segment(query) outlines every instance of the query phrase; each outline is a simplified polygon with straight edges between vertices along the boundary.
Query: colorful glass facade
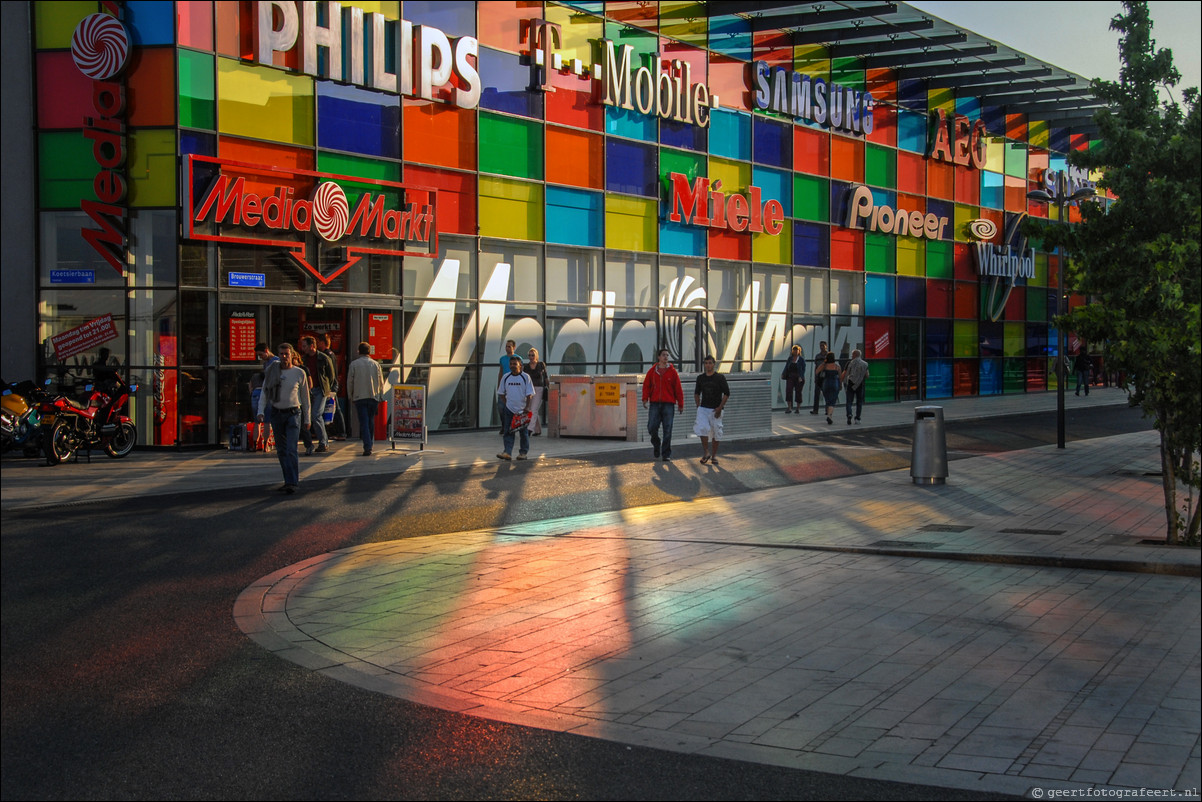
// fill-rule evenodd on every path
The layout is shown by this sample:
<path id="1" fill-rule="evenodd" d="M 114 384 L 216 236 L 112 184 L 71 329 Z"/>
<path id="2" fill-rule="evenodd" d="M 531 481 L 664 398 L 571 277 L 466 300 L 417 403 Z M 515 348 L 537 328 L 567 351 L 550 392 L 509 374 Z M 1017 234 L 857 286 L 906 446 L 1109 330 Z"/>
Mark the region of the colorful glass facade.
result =
<path id="1" fill-rule="evenodd" d="M 449 1 L 355 3 L 145 2 L 120 3 L 131 46 L 123 82 L 125 240 L 120 271 L 80 232 L 98 226 L 85 207 L 99 199 L 95 85 L 73 62 L 72 33 L 99 5 L 93 2 L 33 2 L 38 164 L 38 339 L 46 372 L 79 373 L 96 349 L 61 357 L 54 339 L 110 314 L 119 338 L 107 344 L 147 391 L 134 404 L 144 444 L 219 443 L 228 424 L 249 417 L 247 379 L 256 366 L 248 341 L 295 342 L 302 333 L 327 331 L 344 357 L 363 339 L 405 379 L 429 384 L 431 429 L 490 426 L 496 366 L 507 339 L 538 348 L 554 373 L 643 372 L 662 342 L 687 369 L 712 352 L 723 370 L 779 373 L 793 343 L 811 357 L 822 339 L 842 358 L 858 347 L 870 362 L 869 402 L 1054 390 L 1057 256 L 1034 250 L 1029 274 L 1010 279 L 1006 297 L 990 299 L 992 280 L 979 275 L 973 224 L 993 222 L 996 244 L 1018 216 L 1055 217 L 1057 209 L 1027 199 L 1088 137 L 914 80 L 752 27 L 742 16 L 707 17 L 700 3 Z M 226 165 L 237 165 L 264 202 L 279 186 L 301 200 L 320 182 L 338 180 L 353 213 L 365 195 L 397 204 L 408 186 L 436 196 L 436 232 L 426 250 L 299 240 L 294 248 L 270 239 L 262 224 L 209 240 L 195 234 L 230 232 L 229 220 L 189 220 Z M 827 92 L 826 123 L 789 113 L 795 74 Z M 604 102 L 609 91 L 621 98 L 621 70 L 606 61 L 606 49 L 628 56 L 632 109 Z M 305 43 L 310 30 L 335 30 L 342 15 L 341 53 Z M 939 111 L 950 125 L 949 160 L 929 155 Z M 859 186 L 873 217 L 849 226 L 849 206 Z M 672 188 L 721 192 L 721 202 L 702 194 L 691 214 Z M 415 58 L 411 92 L 371 85 L 406 79 L 398 63 Z M 564 67 L 540 70 L 530 63 L 548 52 L 548 36 Z M 289 13 L 300 29 L 294 46 L 263 52 L 264 42 L 286 43 Z M 443 56 L 423 56 L 429 42 L 430 30 L 446 37 Z M 764 226 L 769 209 L 780 209 L 780 222 Z M 418 85 L 433 74 L 429 100 Z M 768 95 L 756 100 L 760 73 Z"/>

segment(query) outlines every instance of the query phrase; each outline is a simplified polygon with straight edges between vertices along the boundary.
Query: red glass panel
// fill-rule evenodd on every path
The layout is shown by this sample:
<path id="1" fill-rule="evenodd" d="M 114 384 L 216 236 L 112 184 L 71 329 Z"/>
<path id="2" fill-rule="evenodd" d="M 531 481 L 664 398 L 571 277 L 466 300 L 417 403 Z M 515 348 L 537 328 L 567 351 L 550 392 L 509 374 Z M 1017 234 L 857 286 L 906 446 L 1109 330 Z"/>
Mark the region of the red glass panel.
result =
<path id="1" fill-rule="evenodd" d="M 439 190 L 437 198 L 437 228 L 440 233 L 452 233 L 472 235 L 477 234 L 477 179 L 475 174 L 436 169 L 415 165 L 406 165 L 404 171 L 404 183 L 435 188 Z"/>
<path id="2" fill-rule="evenodd" d="M 953 247 L 953 276 L 959 280 L 977 280 L 978 273 L 970 246 L 965 243 L 955 243 Z"/>
<path id="3" fill-rule="evenodd" d="M 752 107 L 752 94 L 747 84 L 746 72 L 748 67 L 746 62 L 713 53 L 710 58 L 708 80 L 711 93 L 719 95 L 722 108 L 750 111 Z"/>
<path id="4" fill-rule="evenodd" d="M 953 395 L 958 396 L 965 396 L 976 395 L 977 391 L 978 369 L 978 360 L 966 360 L 956 359 L 953 364 Z"/>
<path id="5" fill-rule="evenodd" d="M 897 155 L 897 189 L 902 192 L 921 194 L 926 194 L 926 161 L 921 155 L 898 150 Z"/>
<path id="6" fill-rule="evenodd" d="M 64 128 L 84 128 L 84 115 L 93 115 L 92 83 L 75 65 L 70 52 L 37 52 L 36 57 L 37 79 L 37 100 L 38 126 L 43 129 Z"/>
<path id="7" fill-rule="evenodd" d="M 927 318 L 951 318 L 953 314 L 953 281 L 928 279 L 926 288 L 927 294 Z"/>
<path id="8" fill-rule="evenodd" d="M 977 320 L 979 316 L 979 286 L 974 282 L 956 282 L 954 293 L 954 316 L 958 319 L 966 319 Z"/>
<path id="9" fill-rule="evenodd" d="M 865 359 L 893 358 L 895 353 L 894 319 L 888 318 L 874 318 L 870 317 L 865 320 Z"/>
<path id="10" fill-rule="evenodd" d="M 928 179 L 927 192 L 929 196 L 950 200 L 954 198 L 955 186 L 955 177 L 953 165 L 944 164 L 932 161 L 927 161 L 927 175 Z"/>
<path id="11" fill-rule="evenodd" d="M 477 163 L 477 134 L 476 113 L 474 109 L 466 110 L 422 100 L 405 100 L 403 110 L 404 135 L 402 145 L 405 160 L 427 164 L 475 171 Z"/>
<path id="12" fill-rule="evenodd" d="M 955 184 L 955 198 L 956 202 L 975 206 L 980 204 L 980 193 L 981 175 L 979 170 L 964 167 L 954 168 Z"/>
<path id="13" fill-rule="evenodd" d="M 128 125 L 133 126 L 170 126 L 175 124 L 177 101 L 175 72 L 176 64 L 175 48 L 163 48 L 134 48 L 131 57 L 127 81 Z"/>
<path id="14" fill-rule="evenodd" d="M 176 3 L 177 31 L 177 39 L 180 46 L 209 51 L 214 50 L 213 17 L 213 0 L 181 0 Z"/>
<path id="15" fill-rule="evenodd" d="M 712 258 L 745 261 L 749 261 L 751 257 L 751 239 L 749 234 L 726 231 L 715 231 L 711 230 L 708 235 L 709 255 Z"/>
<path id="16" fill-rule="evenodd" d="M 831 235 L 830 251 L 831 265 L 832 269 L 864 271 L 864 232 L 838 228 L 832 228 Z"/>
<path id="17" fill-rule="evenodd" d="M 839 136 L 830 136 L 831 167 L 831 177 L 855 183 L 862 183 L 864 179 L 864 146 L 862 141 Z"/>
<path id="18" fill-rule="evenodd" d="M 254 4 L 241 2 L 220 2 L 215 5 L 217 38 L 217 52 L 223 55 L 251 60 L 254 56 L 255 45 L 253 38 L 255 27 Z"/>
<path id="19" fill-rule="evenodd" d="M 529 53 L 529 39 L 526 26 L 522 22 L 541 17 L 542 3 L 523 0 L 510 0 L 510 2 L 489 2 L 477 4 L 478 29 L 477 38 L 479 43 L 498 50 L 513 53 L 521 52 Z"/>
<path id="20" fill-rule="evenodd" d="M 830 172 L 829 146 L 830 138 L 825 132 L 800 126 L 794 126 L 794 164 L 797 171 L 829 178 Z"/>
<path id="21" fill-rule="evenodd" d="M 1006 117 L 1006 138 L 1021 141 L 1026 141 L 1027 137 L 1027 117 L 1023 114 L 1008 114 Z"/>
<path id="22" fill-rule="evenodd" d="M 1026 287 L 1014 287 L 1011 292 L 1004 309 L 1004 320 L 1009 321 L 1026 321 Z"/>

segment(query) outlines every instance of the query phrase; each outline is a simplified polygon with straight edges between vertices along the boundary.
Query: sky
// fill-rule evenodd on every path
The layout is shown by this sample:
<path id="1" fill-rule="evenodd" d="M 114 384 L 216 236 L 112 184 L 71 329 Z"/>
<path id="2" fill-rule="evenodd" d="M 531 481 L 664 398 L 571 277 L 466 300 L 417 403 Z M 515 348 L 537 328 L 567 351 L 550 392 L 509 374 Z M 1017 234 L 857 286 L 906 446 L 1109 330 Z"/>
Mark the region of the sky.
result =
<path id="1" fill-rule="evenodd" d="M 1121 2 L 1062 2 L 1049 0 L 1044 2 L 927 2 L 923 0 L 909 0 L 909 4 L 953 24 L 1085 77 L 1117 80 L 1119 75 L 1118 34 L 1108 28 L 1110 19 L 1122 10 Z M 1202 3 L 1191 0 L 1174 2 L 1148 2 L 1153 24 L 1153 37 L 1158 48 L 1170 48 L 1182 79 L 1173 94 L 1179 103 L 1183 88 L 1202 86 Z"/>

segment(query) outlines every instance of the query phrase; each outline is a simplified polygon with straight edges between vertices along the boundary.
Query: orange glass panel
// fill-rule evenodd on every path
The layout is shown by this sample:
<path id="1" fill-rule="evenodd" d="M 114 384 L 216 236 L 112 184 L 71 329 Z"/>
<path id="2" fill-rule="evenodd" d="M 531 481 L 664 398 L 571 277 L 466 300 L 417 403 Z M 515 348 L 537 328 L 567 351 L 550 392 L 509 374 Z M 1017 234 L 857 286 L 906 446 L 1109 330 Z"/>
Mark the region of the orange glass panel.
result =
<path id="1" fill-rule="evenodd" d="M 169 126 L 175 124 L 175 112 L 177 103 L 175 69 L 176 61 L 174 48 L 136 48 L 132 50 L 127 82 L 128 125 L 133 126 Z"/>
<path id="2" fill-rule="evenodd" d="M 897 130 L 896 126 L 897 116 L 896 111 L 892 108 L 881 104 L 878 100 L 873 112 L 873 131 L 867 135 L 867 140 L 874 143 L 895 147 L 897 140 Z"/>
<path id="3" fill-rule="evenodd" d="M 1025 141 L 1027 138 L 1027 117 L 1023 114 L 1008 114 L 1006 117 L 1006 138 L 1011 139 Z"/>
<path id="4" fill-rule="evenodd" d="M 709 255 L 712 258 L 747 261 L 751 260 L 751 234 L 726 231 L 716 231 L 711 229 L 708 235 Z"/>
<path id="5" fill-rule="evenodd" d="M 283 170 L 297 169 L 310 171 L 315 169 L 314 153 L 311 149 L 294 147 L 232 137 L 221 136 L 218 143 L 218 157 L 224 160 L 235 161 Z M 278 186 L 293 187 L 297 197 L 307 197 L 315 184 L 315 180 L 309 176 L 292 178 L 284 174 L 273 174 L 265 173 L 261 176 L 247 175 L 247 190 L 262 194 L 273 194 Z"/>
<path id="6" fill-rule="evenodd" d="M 896 81 L 893 69 L 871 68 L 866 71 L 866 90 L 872 94 L 874 99 L 878 103 L 896 103 Z M 890 109 L 888 117 L 894 118 L 896 114 Z"/>
<path id="7" fill-rule="evenodd" d="M 542 17 L 542 3 L 523 0 L 511 0 L 507 2 L 487 2 L 477 4 L 478 18 L 477 38 L 479 43 L 500 50 L 513 53 L 530 53 L 530 47 L 526 21 Z"/>
<path id="8" fill-rule="evenodd" d="M 746 73 L 748 63 L 713 53 L 710 58 L 708 82 L 711 93 L 719 95 L 722 108 L 748 111 L 752 110 L 751 91 L 747 86 Z"/>
<path id="9" fill-rule="evenodd" d="M 620 1 L 608 0 L 605 4 L 605 14 L 613 19 L 623 22 L 642 29 L 654 31 L 658 29 L 658 3 L 648 2 L 644 0 L 624 0 Z"/>
<path id="10" fill-rule="evenodd" d="M 1000 243 L 1004 229 L 1005 216 L 1003 211 L 999 210 L 981 207 L 979 211 L 978 218 L 991 220 L 995 225 L 998 232 L 994 240 Z"/>
<path id="11" fill-rule="evenodd" d="M 475 174 L 436 169 L 414 165 L 406 165 L 404 171 L 404 184 L 437 188 L 436 223 L 437 230 L 440 234 L 451 233 L 473 235 L 477 234 L 477 215 L 476 210 L 477 182 Z"/>
<path id="12" fill-rule="evenodd" d="M 793 49 L 790 33 L 784 32 L 771 31 L 755 33 L 753 41 L 753 60 L 764 61 L 773 67 L 782 67 L 786 69 L 792 69 L 793 63 Z"/>
<path id="13" fill-rule="evenodd" d="M 826 132 L 800 126 L 794 126 L 794 163 L 796 171 L 828 177 L 830 173 L 830 159 L 829 155 L 830 137 Z"/>
<path id="14" fill-rule="evenodd" d="M 176 2 L 177 32 L 177 41 L 180 46 L 209 51 L 214 50 L 213 21 L 213 0 L 181 0 Z"/>
<path id="15" fill-rule="evenodd" d="M 903 192 L 925 194 L 926 190 L 926 161 L 921 155 L 898 150 L 897 155 L 897 189 Z"/>
<path id="16" fill-rule="evenodd" d="M 477 130 L 475 110 L 465 110 L 425 101 L 405 100 L 403 109 L 404 131 L 402 147 L 405 160 L 432 165 L 462 169 L 475 170 L 477 165 Z"/>
<path id="17" fill-rule="evenodd" d="M 220 54 L 236 58 L 253 59 L 255 44 L 253 40 L 254 26 L 254 13 L 253 4 L 238 2 L 218 2 L 216 7 L 217 50 Z"/>
<path id="18" fill-rule="evenodd" d="M 1017 212 L 1022 211 L 1026 208 L 1027 204 L 1026 191 L 1027 193 L 1027 185 L 1025 179 L 1009 176 L 1005 176 L 1004 199 L 1004 204 L 1007 211 Z"/>
<path id="19" fill-rule="evenodd" d="M 979 170 L 960 166 L 954 169 L 955 183 L 955 202 L 971 205 L 980 205 L 980 195 L 981 175 Z"/>
<path id="20" fill-rule="evenodd" d="M 864 147 L 862 141 L 833 135 L 830 137 L 831 171 L 831 177 L 860 184 L 864 179 Z"/>
<path id="21" fill-rule="evenodd" d="M 549 126 L 546 130 L 546 175 L 548 182 L 598 189 L 604 189 L 604 144 L 601 135 Z"/>
<path id="22" fill-rule="evenodd" d="M 945 199 L 953 199 L 955 188 L 955 179 L 953 166 L 932 161 L 927 161 L 927 175 L 928 179 L 927 192 L 929 196 Z"/>
<path id="23" fill-rule="evenodd" d="M 856 270 L 862 271 L 864 267 L 864 232 L 833 227 L 831 231 L 830 253 L 831 269 Z"/>
<path id="24" fill-rule="evenodd" d="M 927 200 L 925 196 L 898 193 L 896 208 L 910 212 L 917 211 L 925 214 Z"/>

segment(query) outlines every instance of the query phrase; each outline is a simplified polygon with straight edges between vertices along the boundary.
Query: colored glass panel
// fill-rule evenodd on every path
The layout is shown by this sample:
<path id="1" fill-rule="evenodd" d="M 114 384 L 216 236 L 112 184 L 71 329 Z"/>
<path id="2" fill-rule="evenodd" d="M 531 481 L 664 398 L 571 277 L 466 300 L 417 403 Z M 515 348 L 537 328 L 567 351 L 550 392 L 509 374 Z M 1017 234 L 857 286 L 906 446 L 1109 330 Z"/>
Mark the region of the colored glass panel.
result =
<path id="1" fill-rule="evenodd" d="M 829 144 L 829 135 L 822 131 L 794 126 L 794 161 L 795 169 L 799 171 L 825 177 L 829 176 L 830 167 Z"/>
<path id="2" fill-rule="evenodd" d="M 661 253 L 694 256 L 706 256 L 708 228 L 682 222 L 676 224 L 665 217 L 659 220 L 659 249 Z"/>
<path id="3" fill-rule="evenodd" d="M 864 259 L 864 237 L 863 232 L 839 228 L 832 228 L 830 237 L 831 241 L 830 250 L 832 269 L 849 270 L 860 270 Z"/>
<path id="4" fill-rule="evenodd" d="M 216 127 L 216 104 L 214 70 L 214 57 L 210 54 L 179 50 L 179 124 L 183 127 L 199 128 L 211 130 Z"/>
<path id="5" fill-rule="evenodd" d="M 1009 357 L 1020 357 L 1025 355 L 1026 339 L 1025 324 L 1018 322 L 1006 322 L 1003 329 L 1003 355 Z"/>
<path id="6" fill-rule="evenodd" d="M 604 184 L 604 160 L 603 139 L 600 135 L 548 125 L 546 131 L 546 175 L 548 181 L 602 190 Z"/>
<path id="7" fill-rule="evenodd" d="M 870 317 L 865 321 L 865 359 L 885 359 L 894 357 L 896 346 L 895 321 L 891 319 L 885 319 Z"/>
<path id="8" fill-rule="evenodd" d="M 133 51 L 126 71 L 127 81 L 128 114 L 127 125 L 132 127 L 171 126 L 175 124 L 177 101 L 175 67 L 176 57 L 174 48 L 138 48 Z"/>
<path id="9" fill-rule="evenodd" d="M 930 278 L 953 278 L 953 243 L 946 241 L 939 241 L 927 240 L 926 245 L 926 275 Z"/>
<path id="10" fill-rule="evenodd" d="M 425 101 L 405 100 L 403 106 L 404 135 L 402 145 L 405 160 L 433 165 L 475 171 L 477 164 L 476 112 L 472 110 L 463 110 Z"/>
<path id="11" fill-rule="evenodd" d="M 1004 176 L 990 171 L 981 171 L 981 183 L 980 202 L 982 206 L 1001 210 L 1004 206 Z"/>
<path id="12" fill-rule="evenodd" d="M 275 69 L 245 65 L 223 58 L 218 58 L 218 100 L 219 130 L 224 133 L 307 146 L 314 145 L 314 79 L 300 75 L 291 75 Z"/>
<path id="13" fill-rule="evenodd" d="M 979 395 L 994 395 L 1002 393 L 1003 383 L 1003 359 L 980 359 L 979 364 Z"/>
<path id="14" fill-rule="evenodd" d="M 510 239 L 543 240 L 544 196 L 542 185 L 521 181 L 481 175 L 478 182 L 479 202 L 479 235 Z"/>
<path id="15" fill-rule="evenodd" d="M 899 191 L 916 194 L 926 194 L 926 161 L 922 156 L 902 151 L 896 151 L 896 186 Z"/>
<path id="16" fill-rule="evenodd" d="M 955 237 L 957 241 L 964 241 L 968 240 L 968 223 L 979 218 L 979 208 L 975 206 L 967 206 L 956 203 L 954 217 L 954 225 Z"/>
<path id="17" fill-rule="evenodd" d="M 719 97 L 722 108 L 750 111 L 750 94 L 747 89 L 746 73 L 749 66 L 745 62 L 732 59 L 717 53 L 712 53 L 709 58 L 708 79 L 711 95 Z"/>
<path id="18" fill-rule="evenodd" d="M 961 358 L 978 356 L 979 337 L 978 328 L 978 320 L 956 320 L 953 325 L 953 355 Z"/>
<path id="19" fill-rule="evenodd" d="M 861 141 L 839 136 L 831 136 L 830 143 L 831 167 L 831 177 L 854 183 L 862 183 L 864 179 L 864 145 Z"/>
<path id="20" fill-rule="evenodd" d="M 1023 142 L 1007 141 L 1005 149 L 1005 175 L 1025 179 L 1027 174 L 1027 165 L 1026 161 L 1027 145 Z"/>
<path id="21" fill-rule="evenodd" d="M 437 228 L 440 233 L 455 233 L 475 236 L 477 232 L 477 174 L 430 168 L 414 165 L 406 165 L 404 171 L 404 182 L 417 186 L 432 187 L 438 189 L 436 215 Z"/>
<path id="22" fill-rule="evenodd" d="M 999 357 L 1003 355 L 1003 331 L 1001 323 L 982 321 L 978 325 L 979 347 L 979 355 L 989 357 Z"/>
<path id="23" fill-rule="evenodd" d="M 757 166 L 752 169 L 752 184 L 759 187 L 761 191 L 761 203 L 765 203 L 769 200 L 777 200 L 781 204 L 784 216 L 790 218 L 793 214 L 793 188 L 792 173 Z"/>
<path id="24" fill-rule="evenodd" d="M 756 163 L 791 169 L 793 148 L 792 127 L 789 123 L 782 123 L 756 116 L 753 127 L 753 159 Z"/>
<path id="25" fill-rule="evenodd" d="M 161 0 L 128 0 L 124 5 L 124 22 L 130 33 L 131 43 L 136 46 L 175 44 L 175 14 L 174 3 Z"/>
<path id="26" fill-rule="evenodd" d="M 752 37 L 750 20 L 737 16 L 728 15 L 709 18 L 709 48 L 714 51 L 746 62 L 752 60 Z"/>
<path id="27" fill-rule="evenodd" d="M 784 220 L 780 234 L 773 235 L 765 232 L 752 234 L 752 259 L 757 262 L 776 264 L 791 264 L 793 254 L 793 241 L 790 221 Z"/>
<path id="28" fill-rule="evenodd" d="M 793 225 L 794 255 L 794 264 L 824 268 L 829 267 L 830 259 L 829 232 L 829 226 L 795 221 Z"/>
<path id="29" fill-rule="evenodd" d="M 836 57 L 831 60 L 831 81 L 845 87 L 862 91 L 865 87 L 865 73 L 862 59 L 854 57 Z"/>
<path id="30" fill-rule="evenodd" d="M 909 278 L 899 276 L 897 280 L 896 293 L 897 293 L 896 314 L 903 317 L 924 317 L 926 313 L 926 305 L 925 280 Z"/>
<path id="31" fill-rule="evenodd" d="M 927 280 L 926 285 L 926 291 L 927 295 L 926 306 L 928 318 L 950 318 L 953 314 L 953 285 L 951 281 L 939 280 Z"/>
<path id="32" fill-rule="evenodd" d="M 897 184 L 897 173 L 896 150 L 870 145 L 866 145 L 864 150 L 865 158 L 865 182 L 870 185 L 889 188 L 894 188 Z"/>
<path id="33" fill-rule="evenodd" d="M 543 115 L 543 91 L 530 91 L 531 71 L 528 64 L 522 64 L 519 56 L 515 53 L 506 52 L 487 47 L 479 47 L 479 74 L 488 78 L 480 98 L 480 108 L 531 118 L 541 119 Z"/>
<path id="34" fill-rule="evenodd" d="M 916 153 L 924 154 L 926 149 L 928 130 L 928 120 L 927 115 L 900 109 L 897 112 L 897 143 L 899 149 Z"/>
<path id="35" fill-rule="evenodd" d="M 341 153 L 334 153 L 326 151 L 318 151 L 316 163 L 319 172 L 377 180 L 399 182 L 401 178 L 401 165 L 396 162 L 386 161 Z"/>
<path id="36" fill-rule="evenodd" d="M 881 361 L 870 362 L 870 371 L 866 387 L 866 402 L 893 402 L 896 398 L 895 390 L 896 372 L 896 365 L 891 361 Z"/>
<path id="37" fill-rule="evenodd" d="M 1005 118 L 1005 135 L 1007 139 L 1016 140 L 1025 140 L 1027 133 L 1027 117 L 1023 114 L 1007 114 Z"/>
<path id="38" fill-rule="evenodd" d="M 1047 292 L 1030 292 L 1026 293 L 1026 316 L 1028 320 L 1047 320 L 1048 305 L 1047 300 Z"/>
<path id="39" fill-rule="evenodd" d="M 415 25 L 427 25 L 440 29 L 449 37 L 476 36 L 476 4 L 470 0 L 404 0 L 404 17 Z"/>
<path id="40" fill-rule="evenodd" d="M 896 272 L 896 267 L 894 237 L 877 233 L 869 232 L 864 235 L 864 251 L 865 255 L 864 268 L 866 272 L 891 274 Z"/>
<path id="41" fill-rule="evenodd" d="M 480 45 L 515 53 L 520 50 L 529 53 L 529 42 L 522 43 L 527 33 L 523 23 L 541 16 L 542 3 L 533 2 L 523 2 L 519 0 L 515 2 L 489 2 L 476 4 L 478 30 L 477 37 Z"/>
<path id="42" fill-rule="evenodd" d="M 654 197 L 659 198 L 657 163 L 656 162 L 657 150 L 654 146 L 608 138 L 606 142 L 606 191 Z"/>
<path id="43" fill-rule="evenodd" d="M 913 237 L 896 237 L 896 248 L 897 272 L 902 275 L 915 276 L 923 276 L 926 271 L 925 259 L 926 253 L 925 240 Z"/>
<path id="44" fill-rule="evenodd" d="M 400 157 L 400 107 L 395 97 L 350 86 L 320 80 L 317 84 L 318 145 L 322 148 L 396 159 Z"/>
<path id="45" fill-rule="evenodd" d="M 952 320 L 929 320 L 924 324 L 925 332 L 925 357 L 930 358 L 950 358 L 952 354 Z"/>
<path id="46" fill-rule="evenodd" d="M 658 200 L 607 194 L 605 198 L 605 243 L 607 248 L 648 252 L 657 252 L 658 208 Z"/>
<path id="47" fill-rule="evenodd" d="M 709 148 L 712 155 L 741 160 L 751 160 L 751 116 L 744 113 L 716 109 L 711 112 L 711 119 L 709 139 Z"/>
<path id="48" fill-rule="evenodd" d="M 247 3 L 217 2 L 214 7 L 216 18 L 216 49 L 219 54 L 236 58 L 253 59 L 255 43 L 252 36 L 256 22 L 252 4 Z"/>
<path id="49" fill-rule="evenodd" d="M 271 166 L 284 170 L 315 170 L 314 150 L 222 136 L 218 143 L 218 156 L 224 160 Z M 301 177 L 289 180 L 278 176 L 269 175 L 248 177 L 246 190 L 262 194 L 273 194 L 280 185 L 291 186 L 300 198 L 313 189 L 308 179 Z"/>
<path id="50" fill-rule="evenodd" d="M 544 168 L 543 127 L 539 123 L 481 112 L 479 116 L 480 171 L 522 178 L 542 179 Z"/>
<path id="51" fill-rule="evenodd" d="M 591 192 L 548 185 L 546 192 L 547 241 L 571 245 L 597 247 L 603 246 L 604 196 L 599 192 Z"/>
<path id="52" fill-rule="evenodd" d="M 955 182 L 955 200 L 960 203 L 976 205 L 980 204 L 980 196 L 981 182 L 977 170 L 960 167 L 954 170 Z"/>
<path id="53" fill-rule="evenodd" d="M 128 138 L 127 174 L 129 181 L 129 206 L 134 207 L 175 207 L 178 202 L 176 187 L 176 150 L 175 131 L 171 129 L 165 130 L 142 129 L 133 131 Z"/>
<path id="54" fill-rule="evenodd" d="M 38 52 L 36 56 L 37 121 L 40 129 L 65 128 L 81 128 L 85 126 L 84 117 L 93 114 L 92 81 L 86 78 L 75 65 L 70 52 Z"/>
<path id="55" fill-rule="evenodd" d="M 949 359 L 927 360 L 926 367 L 926 395 L 927 399 L 947 398 L 953 395 L 953 362 Z"/>
<path id="56" fill-rule="evenodd" d="M 708 20 L 703 2 L 695 2 L 691 0 L 672 2 L 668 0 L 661 0 L 659 7 L 660 31 L 662 35 L 686 42 L 697 47 L 703 47 L 707 44 L 708 28 Z"/>
<path id="57" fill-rule="evenodd" d="M 751 181 L 751 164 L 730 161 L 711 157 L 708 163 L 708 172 L 712 186 L 715 181 L 722 180 L 721 190 L 729 195 L 733 193 L 746 193 Z"/>
<path id="58" fill-rule="evenodd" d="M 966 319 L 977 320 L 979 315 L 978 285 L 974 282 L 956 281 L 954 292 L 954 316 L 959 319 Z"/>
<path id="59" fill-rule="evenodd" d="M 865 304 L 866 314 L 885 317 L 891 317 L 895 315 L 894 277 L 874 274 L 866 274 L 865 279 Z"/>
<path id="60" fill-rule="evenodd" d="M 35 47 L 39 49 L 61 48 L 70 49 L 71 39 L 78 24 L 82 19 L 98 10 L 97 2 L 80 2 L 65 0 L 61 2 L 38 2 L 32 3 L 34 19 Z"/>
<path id="61" fill-rule="evenodd" d="M 176 2 L 177 36 L 178 44 L 182 47 L 189 47 L 209 51 L 214 50 L 214 37 L 213 30 L 214 12 L 212 0 L 181 0 Z"/>
<path id="62" fill-rule="evenodd" d="M 609 134 L 654 143 L 657 139 L 657 117 L 642 114 L 635 109 L 630 110 L 612 106 L 604 106 L 605 131 Z"/>
<path id="63" fill-rule="evenodd" d="M 950 200 L 954 198 L 955 188 L 955 172 L 952 165 L 927 160 L 927 193 L 933 197 Z"/>
<path id="64" fill-rule="evenodd" d="M 830 199 L 830 182 L 823 178 L 794 173 L 793 180 L 793 216 L 806 220 L 825 222 L 829 221 Z"/>
<path id="65" fill-rule="evenodd" d="M 96 200 L 93 183 L 97 170 L 97 165 L 92 152 L 92 142 L 84 138 L 81 131 L 53 133 L 39 133 L 38 138 L 38 179 L 39 203 L 41 208 L 78 208 L 82 199 Z"/>
<path id="66" fill-rule="evenodd" d="M 708 128 L 703 128 L 695 124 L 668 120 L 661 120 L 659 125 L 660 133 L 660 143 L 666 146 L 686 149 L 702 152 L 708 151 Z"/>
<path id="67" fill-rule="evenodd" d="M 986 140 L 986 152 L 985 169 L 992 172 L 1001 174 L 1005 172 L 1006 142 L 1004 138 L 996 137 L 991 137 Z"/>

